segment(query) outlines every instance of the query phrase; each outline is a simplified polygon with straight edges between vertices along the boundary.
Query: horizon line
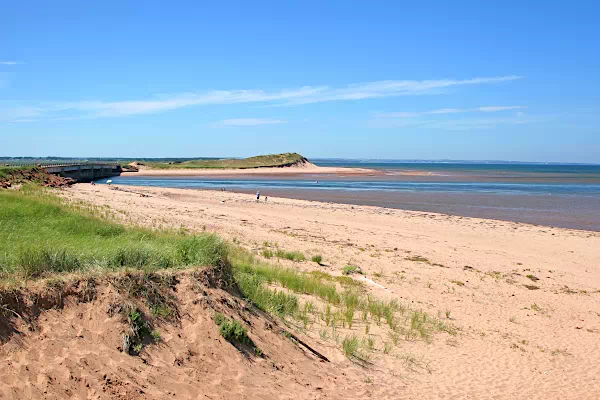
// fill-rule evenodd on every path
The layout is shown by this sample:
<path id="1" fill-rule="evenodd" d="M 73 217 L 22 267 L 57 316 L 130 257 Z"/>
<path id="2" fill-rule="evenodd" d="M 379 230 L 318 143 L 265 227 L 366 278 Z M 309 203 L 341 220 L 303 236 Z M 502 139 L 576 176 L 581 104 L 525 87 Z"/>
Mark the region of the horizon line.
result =
<path id="1" fill-rule="evenodd" d="M 413 163 L 480 163 L 513 164 L 542 164 L 565 165 L 581 165 L 600 166 L 600 162 L 591 163 L 589 162 L 571 162 L 549 161 L 500 160 L 492 159 L 427 159 L 413 158 L 415 159 L 403 158 L 350 158 L 342 157 L 305 157 L 309 160 L 330 161 L 378 162 Z M 264 155 L 268 155 L 285 154 L 283 153 L 271 153 L 269 154 L 260 154 L 253 156 L 244 157 L 218 156 L 176 157 L 125 157 L 103 156 L 88 157 L 84 156 L 69 157 L 67 156 L 0 156 L 0 161 L 12 159 L 29 159 L 33 160 L 52 159 L 91 160 L 141 160 L 185 160 L 208 159 L 242 159 Z"/>

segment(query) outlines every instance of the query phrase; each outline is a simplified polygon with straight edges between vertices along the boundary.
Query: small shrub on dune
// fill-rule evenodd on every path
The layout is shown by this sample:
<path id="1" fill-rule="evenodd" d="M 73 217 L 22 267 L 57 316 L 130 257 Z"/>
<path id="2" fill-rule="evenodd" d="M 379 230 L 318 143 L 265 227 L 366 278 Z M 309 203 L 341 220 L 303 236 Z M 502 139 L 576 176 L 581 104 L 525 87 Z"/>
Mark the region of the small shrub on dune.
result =
<path id="1" fill-rule="evenodd" d="M 227 341 L 232 342 L 236 342 L 244 344 L 251 344 L 252 342 L 247 333 L 247 329 L 237 320 L 227 321 L 223 322 L 220 326 L 219 332 Z"/>
<path id="2" fill-rule="evenodd" d="M 322 256 L 320 255 L 315 255 L 311 258 L 312 262 L 318 263 L 316 264 L 321 264 L 322 260 Z"/>
<path id="3" fill-rule="evenodd" d="M 158 341 L 150 326 L 146 320 L 141 310 L 131 305 L 126 305 L 122 311 L 126 319 L 131 332 L 123 334 L 122 338 L 123 340 L 122 351 L 132 355 L 138 355 L 143 348 L 145 339 L 151 334 L 154 342 Z"/>
<path id="4" fill-rule="evenodd" d="M 348 266 L 344 267 L 342 273 L 345 275 L 358 274 L 362 274 L 362 270 L 358 267 L 353 265 L 346 265 Z"/>
<path id="5" fill-rule="evenodd" d="M 234 319 L 232 320 L 227 319 L 222 313 L 216 313 L 214 319 L 215 323 L 219 326 L 219 332 L 222 337 L 229 342 L 235 345 L 245 345 L 250 347 L 258 357 L 262 356 L 262 351 L 257 347 L 249 336 L 246 327 L 238 321 Z"/>

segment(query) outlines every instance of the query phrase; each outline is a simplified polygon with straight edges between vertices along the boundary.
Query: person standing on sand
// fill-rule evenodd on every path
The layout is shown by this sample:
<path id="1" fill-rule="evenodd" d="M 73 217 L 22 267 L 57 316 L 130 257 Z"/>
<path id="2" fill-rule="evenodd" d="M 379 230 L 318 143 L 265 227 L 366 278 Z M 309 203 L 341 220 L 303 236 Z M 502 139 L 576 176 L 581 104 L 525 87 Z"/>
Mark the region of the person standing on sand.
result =
<path id="1" fill-rule="evenodd" d="M 256 196 L 256 201 L 259 202 L 260 196 L 260 191 L 257 191 Z"/>

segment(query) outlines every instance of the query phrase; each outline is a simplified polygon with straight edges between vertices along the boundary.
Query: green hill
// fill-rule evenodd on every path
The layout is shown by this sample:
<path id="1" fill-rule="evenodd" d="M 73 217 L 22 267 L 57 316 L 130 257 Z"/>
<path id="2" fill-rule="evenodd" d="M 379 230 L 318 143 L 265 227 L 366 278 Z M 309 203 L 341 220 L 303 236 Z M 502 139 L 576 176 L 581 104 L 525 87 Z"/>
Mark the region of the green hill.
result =
<path id="1" fill-rule="evenodd" d="M 143 164 L 154 169 L 246 169 L 255 168 L 278 167 L 285 167 L 304 164 L 309 161 L 304 157 L 297 153 L 284 153 L 282 154 L 263 155 L 242 159 L 207 159 L 189 160 L 181 162 L 144 162 Z"/>

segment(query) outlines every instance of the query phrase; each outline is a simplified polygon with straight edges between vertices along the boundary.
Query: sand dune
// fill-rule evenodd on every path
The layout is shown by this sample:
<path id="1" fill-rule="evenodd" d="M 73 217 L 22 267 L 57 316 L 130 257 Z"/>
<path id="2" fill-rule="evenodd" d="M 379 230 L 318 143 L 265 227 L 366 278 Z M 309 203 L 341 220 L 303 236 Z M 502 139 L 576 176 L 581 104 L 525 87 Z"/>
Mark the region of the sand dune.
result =
<path id="1" fill-rule="evenodd" d="M 131 356 L 121 351 L 122 334 L 127 328 L 120 315 L 106 312 L 127 299 L 101 277 L 96 280 L 98 293 L 92 301 L 84 301 L 76 294 L 55 302 L 51 309 L 42 313 L 36 323 L 39 327 L 32 333 L 22 320 L 17 320 L 17 334 L 0 349 L 3 361 L 0 367 L 0 399 L 65 399 L 69 398 L 114 399 L 163 399 L 167 398 L 190 399 L 229 399 L 240 398 L 257 399 L 347 397 L 356 394 L 365 398 L 373 390 L 360 379 L 361 374 L 357 367 L 348 361 L 324 363 L 300 346 L 287 339 L 279 331 L 280 325 L 264 313 L 245 311 L 238 299 L 218 288 L 198 287 L 198 282 L 189 274 L 179 272 L 179 282 L 175 288 L 181 320 L 160 325 L 160 342 L 150 345 L 138 356 Z M 245 355 L 221 337 L 213 320 L 214 311 L 246 321 L 251 327 L 252 340 L 263 350 L 263 356 Z"/>

